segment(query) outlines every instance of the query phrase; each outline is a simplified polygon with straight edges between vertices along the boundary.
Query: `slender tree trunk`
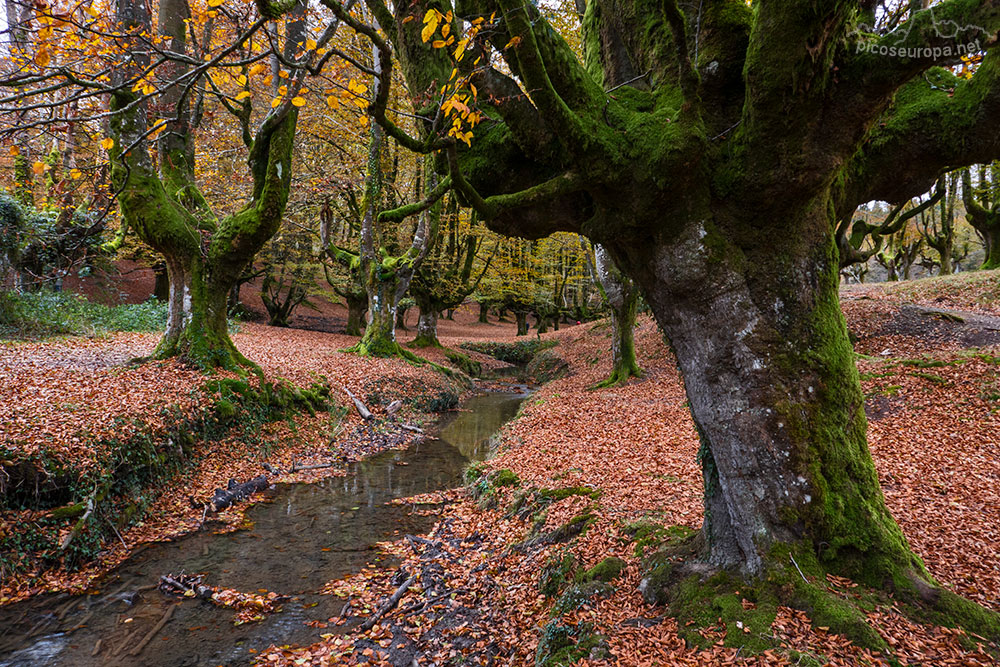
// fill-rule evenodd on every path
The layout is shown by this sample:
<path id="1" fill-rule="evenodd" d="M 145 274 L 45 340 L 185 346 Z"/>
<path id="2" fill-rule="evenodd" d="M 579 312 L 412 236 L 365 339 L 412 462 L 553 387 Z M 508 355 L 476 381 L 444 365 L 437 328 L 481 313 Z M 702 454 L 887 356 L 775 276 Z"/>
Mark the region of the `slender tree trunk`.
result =
<path id="1" fill-rule="evenodd" d="M 631 377 L 641 377 L 641 372 L 636 358 L 634 342 L 634 329 L 638 303 L 639 291 L 635 283 L 618 269 L 610 255 L 603 246 L 597 244 L 594 249 L 596 274 L 611 311 L 612 330 L 612 371 L 611 376 L 594 387 L 603 387 L 614 386 L 625 382 Z"/>
<path id="2" fill-rule="evenodd" d="M 479 303 L 479 311 L 478 322 L 484 324 L 488 323 L 488 306 L 483 303 Z"/>
<path id="3" fill-rule="evenodd" d="M 519 336 L 527 335 L 528 331 L 527 318 L 527 312 L 519 310 L 515 312 L 515 317 L 517 329 L 516 335 Z"/>
<path id="4" fill-rule="evenodd" d="M 408 331 L 408 327 L 406 325 L 406 315 L 409 309 L 408 304 L 407 306 L 399 305 L 397 308 L 396 328 L 404 331 Z"/>

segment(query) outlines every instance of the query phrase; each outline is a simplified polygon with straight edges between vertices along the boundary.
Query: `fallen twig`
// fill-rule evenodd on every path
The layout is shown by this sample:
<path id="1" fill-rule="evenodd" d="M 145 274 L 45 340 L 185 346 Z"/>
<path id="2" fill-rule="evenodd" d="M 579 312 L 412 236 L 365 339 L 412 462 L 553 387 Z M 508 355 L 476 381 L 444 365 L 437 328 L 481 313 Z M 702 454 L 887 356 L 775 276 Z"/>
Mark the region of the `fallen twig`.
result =
<path id="1" fill-rule="evenodd" d="M 359 626 L 358 631 L 363 632 L 371 629 L 383 616 L 394 608 L 417 579 L 419 575 L 413 574 L 407 579 L 382 606 L 376 613 Z"/>
<path id="2" fill-rule="evenodd" d="M 94 494 L 87 499 L 86 511 L 76 523 L 73 528 L 66 536 L 60 545 L 60 550 L 65 551 L 75 537 L 81 532 L 94 509 Z"/>

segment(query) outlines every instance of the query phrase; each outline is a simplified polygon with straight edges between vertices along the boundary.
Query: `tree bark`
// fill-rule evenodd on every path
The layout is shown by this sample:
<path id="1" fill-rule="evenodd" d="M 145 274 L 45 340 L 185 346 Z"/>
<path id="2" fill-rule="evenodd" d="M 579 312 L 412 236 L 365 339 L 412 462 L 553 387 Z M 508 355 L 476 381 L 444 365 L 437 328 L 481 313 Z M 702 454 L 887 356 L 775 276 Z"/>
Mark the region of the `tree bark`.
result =
<path id="1" fill-rule="evenodd" d="M 517 336 L 527 335 L 528 331 L 527 316 L 528 312 L 521 310 L 514 311 L 516 323 Z"/>
<path id="2" fill-rule="evenodd" d="M 631 377 L 641 377 L 641 372 L 636 358 L 634 342 L 634 329 L 638 303 L 639 291 L 634 282 L 620 271 L 605 248 L 598 243 L 594 248 L 596 273 L 611 311 L 612 333 L 612 370 L 609 377 L 595 387 L 614 386 L 625 382 Z"/>
<path id="3" fill-rule="evenodd" d="M 368 309 L 368 299 L 367 292 L 355 295 L 348 295 L 346 298 L 348 309 L 345 333 L 351 336 L 362 336 L 362 330 L 361 323 Z"/>
<path id="4" fill-rule="evenodd" d="M 438 309 L 435 304 L 418 299 L 419 315 L 417 329 L 417 336 L 410 344 L 411 347 L 442 347 L 437 336 Z"/>
<path id="5" fill-rule="evenodd" d="M 700 454 L 705 483 L 705 532 L 710 563 L 754 576 L 763 574 L 778 545 L 813 544 L 819 557 L 836 571 L 849 572 L 868 581 L 894 576 L 904 570 L 924 571 L 886 509 L 866 443 L 864 401 L 844 320 L 838 302 L 839 267 L 832 235 L 777 259 L 765 236 L 755 245 L 712 249 L 703 242 L 707 228 L 698 224 L 679 239 L 618 249 L 628 260 L 625 266 L 654 268 L 635 272 L 656 318 L 670 340 L 682 372 L 693 417 L 703 442 Z M 808 212 L 813 228 L 831 227 L 823 209 Z"/>

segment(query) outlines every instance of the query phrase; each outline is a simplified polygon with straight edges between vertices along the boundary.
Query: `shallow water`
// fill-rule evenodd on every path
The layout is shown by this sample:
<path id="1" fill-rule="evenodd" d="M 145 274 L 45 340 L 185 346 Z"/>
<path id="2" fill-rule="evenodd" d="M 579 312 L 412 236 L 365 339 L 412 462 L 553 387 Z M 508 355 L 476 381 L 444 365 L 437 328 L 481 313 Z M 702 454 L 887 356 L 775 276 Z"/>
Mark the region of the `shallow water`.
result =
<path id="1" fill-rule="evenodd" d="M 209 524 L 201 531 L 173 541 L 152 544 L 140 549 L 97 585 L 98 593 L 76 596 L 48 595 L 0 608 L 0 667 L 118 665 L 247 665 L 256 653 L 272 644 L 313 643 L 320 632 L 340 632 L 332 625 L 322 631 L 305 623 L 326 621 L 341 614 L 342 599 L 316 593 L 326 583 L 357 571 L 381 557 L 375 543 L 429 530 L 434 518 L 419 515 L 420 506 L 387 504 L 390 500 L 459 486 L 464 467 L 489 455 L 489 438 L 516 413 L 525 393 L 493 393 L 469 398 L 458 413 L 444 418 L 439 435 L 403 451 L 389 451 L 349 467 L 346 477 L 332 477 L 316 484 L 282 484 L 267 492 L 268 501 L 255 504 L 246 514 L 252 528 L 221 535 L 212 534 Z M 136 591 L 156 584 L 162 574 L 204 574 L 203 584 L 251 592 L 266 590 L 290 597 L 281 610 L 260 621 L 234 626 L 236 612 L 202 601 L 168 596 L 157 590 Z M 171 617 L 136 656 L 129 655 L 172 607 Z"/>

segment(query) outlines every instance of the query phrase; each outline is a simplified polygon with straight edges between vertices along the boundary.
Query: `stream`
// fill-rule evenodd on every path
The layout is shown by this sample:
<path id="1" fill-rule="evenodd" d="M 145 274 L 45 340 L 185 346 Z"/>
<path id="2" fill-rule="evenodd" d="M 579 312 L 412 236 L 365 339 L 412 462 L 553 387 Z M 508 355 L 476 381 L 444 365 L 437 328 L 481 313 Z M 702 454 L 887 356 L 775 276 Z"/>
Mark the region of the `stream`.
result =
<path id="1" fill-rule="evenodd" d="M 490 456 L 490 437 L 515 414 L 526 393 L 489 393 L 467 399 L 459 412 L 442 416 L 439 434 L 402 451 L 388 451 L 349 466 L 345 477 L 331 477 L 313 484 L 278 484 L 246 512 L 249 528 L 224 534 L 213 534 L 209 527 L 172 541 L 145 544 L 94 586 L 95 593 L 83 595 L 49 594 L 0 608 L 0 667 L 131 665 L 184 666 L 247 665 L 267 646 L 305 644 L 315 642 L 321 632 L 344 632 L 344 626 L 320 630 L 306 623 L 322 623 L 340 615 L 344 600 L 317 592 L 328 582 L 339 579 L 373 564 L 393 565 L 375 544 L 429 531 L 435 517 L 420 515 L 420 505 L 388 504 L 394 499 L 460 486 L 465 466 Z M 233 625 L 237 612 L 202 600 L 184 599 L 152 589 L 161 575 L 204 574 L 203 584 L 251 593 L 272 591 L 290 598 L 262 621 Z M 167 621 L 136 655 L 130 655 L 172 608 Z"/>

